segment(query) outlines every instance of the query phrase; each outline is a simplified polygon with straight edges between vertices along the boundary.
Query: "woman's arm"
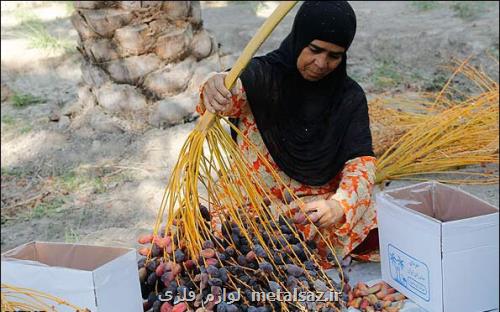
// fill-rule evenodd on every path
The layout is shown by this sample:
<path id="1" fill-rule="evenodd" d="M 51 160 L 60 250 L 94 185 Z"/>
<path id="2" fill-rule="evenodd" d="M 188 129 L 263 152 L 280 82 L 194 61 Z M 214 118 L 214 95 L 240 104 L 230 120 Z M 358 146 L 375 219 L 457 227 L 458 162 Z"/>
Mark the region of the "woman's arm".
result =
<path id="1" fill-rule="evenodd" d="M 358 222 L 362 219 L 366 219 L 366 213 L 370 207 L 372 200 L 372 193 L 375 182 L 376 166 L 376 158 L 371 156 L 363 156 L 349 160 L 345 165 L 342 171 L 339 187 L 330 199 L 335 200 L 342 208 L 345 216 L 336 223 L 337 234 L 342 236 L 365 225 Z M 375 214 L 368 216 L 368 219 L 375 218 Z"/>
<path id="2" fill-rule="evenodd" d="M 241 80 L 238 78 L 230 93 L 224 86 L 224 81 L 225 73 L 212 73 L 210 77 L 202 85 L 200 89 L 200 100 L 195 110 L 200 114 L 203 114 L 207 108 L 210 112 L 217 113 L 223 116 L 239 118 L 243 109 L 247 104 L 246 94 L 243 88 Z"/>
<path id="3" fill-rule="evenodd" d="M 309 219 L 319 227 L 324 228 L 328 228 L 335 227 L 338 234 L 343 235 L 351 231 L 354 227 L 358 226 L 358 221 L 362 218 L 369 207 L 371 202 L 371 193 L 375 179 L 375 157 L 368 156 L 357 157 L 346 162 L 340 175 L 341 179 L 338 189 L 333 195 L 326 199 L 317 200 L 306 203 L 303 208 L 305 212 L 312 211 Z"/>

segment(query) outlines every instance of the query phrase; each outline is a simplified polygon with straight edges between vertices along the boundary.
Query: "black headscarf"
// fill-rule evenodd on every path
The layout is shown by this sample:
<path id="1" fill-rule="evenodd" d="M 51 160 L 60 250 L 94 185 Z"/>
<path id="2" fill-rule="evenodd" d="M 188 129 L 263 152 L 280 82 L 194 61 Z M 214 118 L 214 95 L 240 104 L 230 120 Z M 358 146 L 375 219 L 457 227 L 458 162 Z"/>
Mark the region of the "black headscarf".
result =
<path id="1" fill-rule="evenodd" d="M 297 59 L 302 50 L 312 41 L 316 39 L 332 43 L 348 49 L 354 37 L 356 29 L 356 19 L 354 11 L 347 2 L 321 1 L 306 1 L 300 8 L 295 18 L 291 33 L 287 36 L 278 49 L 260 57 L 253 58 L 240 77 L 252 112 L 261 136 L 274 161 L 288 176 L 302 183 L 313 186 L 323 185 L 330 181 L 343 167 L 346 161 L 359 156 L 373 155 L 366 97 L 361 87 L 346 75 L 346 53 L 343 54 L 341 63 L 332 73 L 317 82 L 304 80 L 297 68 Z"/>

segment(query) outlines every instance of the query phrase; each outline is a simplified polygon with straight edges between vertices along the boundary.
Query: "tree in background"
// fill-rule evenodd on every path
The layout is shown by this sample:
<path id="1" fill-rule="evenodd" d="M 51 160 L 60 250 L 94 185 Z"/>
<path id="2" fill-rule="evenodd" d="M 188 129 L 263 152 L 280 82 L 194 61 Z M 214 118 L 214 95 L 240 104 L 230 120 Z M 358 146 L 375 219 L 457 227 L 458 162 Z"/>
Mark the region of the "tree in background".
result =
<path id="1" fill-rule="evenodd" d="M 82 84 L 79 90 L 79 118 L 73 118 L 80 124 L 90 122 L 95 129 L 112 130 L 118 128 L 124 131 L 140 130 L 152 126 L 162 126 L 176 124 L 191 116 L 193 112 L 188 102 L 192 102 L 192 98 L 179 96 L 188 89 L 193 90 L 198 87 L 192 78 L 197 62 L 213 54 L 216 49 L 215 41 L 202 26 L 200 1 L 75 1 L 75 10 L 71 18 L 73 24 L 79 34 L 78 49 L 83 57 L 82 64 Z"/>

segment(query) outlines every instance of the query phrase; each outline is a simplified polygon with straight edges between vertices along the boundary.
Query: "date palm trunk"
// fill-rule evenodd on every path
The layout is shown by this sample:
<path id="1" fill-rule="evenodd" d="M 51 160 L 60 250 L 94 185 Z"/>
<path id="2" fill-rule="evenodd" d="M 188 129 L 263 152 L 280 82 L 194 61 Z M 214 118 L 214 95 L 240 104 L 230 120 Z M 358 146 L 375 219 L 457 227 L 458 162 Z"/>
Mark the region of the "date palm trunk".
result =
<path id="1" fill-rule="evenodd" d="M 143 129 L 152 126 L 172 125 L 181 121 L 194 112 L 180 104 L 170 101 L 188 88 L 197 62 L 213 54 L 216 49 L 213 38 L 202 26 L 200 1 L 75 1 L 75 10 L 70 20 L 79 34 L 78 49 L 82 56 L 82 82 L 79 92 L 79 100 L 80 114 L 87 116 L 78 122 L 91 122 L 98 127 L 118 128 L 124 131 Z M 177 106 L 169 109 L 168 105 Z"/>

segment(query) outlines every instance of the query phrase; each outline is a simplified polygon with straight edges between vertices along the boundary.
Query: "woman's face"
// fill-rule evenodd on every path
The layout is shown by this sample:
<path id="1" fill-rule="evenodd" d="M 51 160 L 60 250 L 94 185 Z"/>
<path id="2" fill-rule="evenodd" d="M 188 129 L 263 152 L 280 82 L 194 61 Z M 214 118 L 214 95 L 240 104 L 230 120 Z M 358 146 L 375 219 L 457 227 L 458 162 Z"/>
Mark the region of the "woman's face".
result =
<path id="1" fill-rule="evenodd" d="M 320 80 L 336 69 L 342 60 L 342 56 L 345 51 L 344 48 L 329 42 L 318 40 L 314 40 L 302 50 L 297 60 L 297 67 L 303 78 L 309 81 L 316 81 Z"/>

